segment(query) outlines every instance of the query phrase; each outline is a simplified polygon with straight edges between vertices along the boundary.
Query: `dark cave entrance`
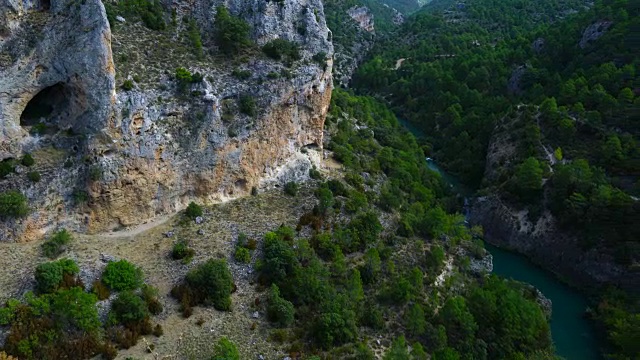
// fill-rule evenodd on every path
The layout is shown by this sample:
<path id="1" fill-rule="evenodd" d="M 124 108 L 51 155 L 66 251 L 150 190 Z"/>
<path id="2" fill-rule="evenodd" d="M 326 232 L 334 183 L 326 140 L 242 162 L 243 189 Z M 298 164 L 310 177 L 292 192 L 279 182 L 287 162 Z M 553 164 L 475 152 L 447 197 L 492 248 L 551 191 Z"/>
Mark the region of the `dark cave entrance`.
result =
<path id="1" fill-rule="evenodd" d="M 20 126 L 33 126 L 41 123 L 41 119 L 48 121 L 55 117 L 62 115 L 68 107 L 69 102 L 66 95 L 65 87 L 61 82 L 42 90 L 31 99 L 23 111 L 20 120 Z"/>
<path id="2" fill-rule="evenodd" d="M 51 0 L 41 0 L 41 5 L 43 10 L 47 11 L 50 10 L 51 6 Z"/>

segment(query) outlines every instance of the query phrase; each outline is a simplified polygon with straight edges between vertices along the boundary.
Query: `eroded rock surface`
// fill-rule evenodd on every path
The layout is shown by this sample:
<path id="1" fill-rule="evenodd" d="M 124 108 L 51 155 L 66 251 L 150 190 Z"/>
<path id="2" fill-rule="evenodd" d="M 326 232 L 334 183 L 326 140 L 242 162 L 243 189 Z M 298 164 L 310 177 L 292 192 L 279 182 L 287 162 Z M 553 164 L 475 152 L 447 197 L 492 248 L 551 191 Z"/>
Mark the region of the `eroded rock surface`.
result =
<path id="1" fill-rule="evenodd" d="M 286 0 L 281 3 L 263 0 L 175 2 L 172 7 L 179 19 L 184 16 L 196 19 L 206 47 L 205 57 L 197 59 L 180 43 L 186 37 L 173 31 L 153 32 L 130 17 L 110 28 L 103 5 L 99 0 L 28 3 L 6 1 L 0 4 L 0 18 L 8 20 L 6 29 L 0 29 L 0 159 L 18 159 L 26 152 L 33 153 L 42 180 L 36 184 L 26 180 L 26 171 L 16 171 L 0 181 L 0 190 L 17 189 L 27 196 L 32 212 L 26 219 L 6 221 L 0 226 L 2 240 L 19 241 L 40 238 L 45 232 L 62 225 L 81 231 L 96 232 L 139 224 L 153 217 L 179 210 L 191 201 L 216 202 L 247 195 L 255 187 L 270 187 L 307 177 L 309 168 L 320 163 L 324 121 L 331 97 L 333 48 L 320 0 Z M 254 49 L 240 59 L 222 56 L 208 36 L 214 29 L 215 10 L 218 5 L 226 5 L 232 14 L 246 20 L 250 25 Z M 275 38 L 283 38 L 299 45 L 302 59 L 289 66 L 263 56 L 258 47 Z M 203 81 L 179 90 L 173 74 L 178 66 L 202 74 Z M 241 97 L 250 97 L 256 104 L 256 113 L 250 116 L 238 111 Z M 239 69 L 251 74 L 242 80 L 231 74 Z M 120 86 L 126 80 L 132 81 L 133 89 L 126 91 Z M 324 64 L 316 60 L 320 52 L 326 54 Z"/>
<path id="2" fill-rule="evenodd" d="M 579 43 L 580 48 L 584 49 L 594 42 L 606 33 L 609 28 L 614 24 L 610 21 L 599 21 L 592 24 L 586 28 L 583 32 L 582 38 Z"/>

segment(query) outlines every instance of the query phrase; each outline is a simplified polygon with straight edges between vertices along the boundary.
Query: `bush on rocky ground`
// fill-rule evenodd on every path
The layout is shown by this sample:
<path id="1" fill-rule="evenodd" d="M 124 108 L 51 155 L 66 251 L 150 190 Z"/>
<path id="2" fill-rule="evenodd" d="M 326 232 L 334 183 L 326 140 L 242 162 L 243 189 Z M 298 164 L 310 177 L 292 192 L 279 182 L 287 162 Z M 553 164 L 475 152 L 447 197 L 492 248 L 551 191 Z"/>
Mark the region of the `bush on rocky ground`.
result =
<path id="1" fill-rule="evenodd" d="M 73 260 L 67 259 L 63 259 L 56 261 L 43 263 L 37 266 L 35 271 L 36 289 L 40 294 L 52 293 L 62 288 L 66 288 L 77 285 L 75 277 L 79 272 L 79 269 L 77 265 Z"/>
<path id="2" fill-rule="evenodd" d="M 52 235 L 47 241 L 43 243 L 41 247 L 44 255 L 50 258 L 55 258 L 66 250 L 66 246 L 72 239 L 71 234 L 65 229 L 61 229 Z"/>
<path id="3" fill-rule="evenodd" d="M 180 301 L 184 317 L 190 316 L 192 307 L 199 305 L 212 305 L 218 310 L 227 311 L 231 309 L 231 300 L 230 295 L 235 289 L 232 275 L 225 260 L 217 260 L 211 259 L 192 270 L 187 274 L 183 283 L 173 288 L 171 292 L 172 296 Z"/>
<path id="4" fill-rule="evenodd" d="M 132 264 L 126 260 L 122 260 L 108 263 L 102 275 L 102 281 L 111 289 L 116 291 L 133 290 L 137 289 L 143 284 L 143 275 L 141 269 Z"/>
<path id="5" fill-rule="evenodd" d="M 19 192 L 15 190 L 10 190 L 5 192 L 0 193 L 0 217 L 7 218 L 16 218 L 23 217 L 27 215 L 29 211 L 27 204 L 27 200 L 25 196 Z"/>
<path id="6" fill-rule="evenodd" d="M 194 220 L 198 217 L 203 215 L 203 210 L 201 206 L 191 201 L 185 211 L 185 215 L 189 218 L 193 220 Z"/>
<path id="7" fill-rule="evenodd" d="M 240 355 L 236 345 L 228 339 L 226 337 L 222 337 L 214 346 L 214 355 L 210 360 L 240 360 Z"/>

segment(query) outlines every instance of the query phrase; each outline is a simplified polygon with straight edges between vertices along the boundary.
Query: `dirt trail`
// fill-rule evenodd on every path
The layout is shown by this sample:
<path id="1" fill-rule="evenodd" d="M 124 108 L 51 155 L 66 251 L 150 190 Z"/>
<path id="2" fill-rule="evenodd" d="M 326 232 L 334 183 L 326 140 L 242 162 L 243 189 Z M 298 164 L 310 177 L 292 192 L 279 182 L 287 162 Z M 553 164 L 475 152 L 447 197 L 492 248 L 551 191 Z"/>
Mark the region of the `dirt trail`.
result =
<path id="1" fill-rule="evenodd" d="M 282 224 L 295 226 L 300 215 L 311 210 L 315 201 L 312 188 L 304 186 L 296 197 L 285 196 L 280 189 L 215 205 L 205 208 L 202 225 L 191 222 L 180 224 L 181 215 L 160 217 L 140 226 L 122 231 L 95 235 L 73 234 L 73 240 L 62 256 L 76 260 L 87 278 L 97 278 L 106 264 L 102 260 L 106 255 L 129 260 L 143 270 L 146 282 L 158 288 L 159 298 L 165 309 L 163 313 L 153 317 L 152 322 L 161 324 L 164 330 L 163 337 L 146 336 L 146 340 L 154 345 L 160 359 L 211 359 L 212 344 L 224 335 L 234 341 L 241 350 L 243 359 L 256 359 L 260 353 L 267 359 L 283 358 L 286 354 L 284 345 L 268 342 L 267 338 L 273 329 L 266 321 L 263 307 L 255 307 L 255 299 L 264 295 L 256 289 L 254 264 L 260 255 L 259 250 L 264 233 L 275 229 Z M 169 294 L 172 287 L 183 279 L 189 270 L 211 258 L 226 258 L 238 289 L 232 296 L 232 312 L 222 312 L 206 307 L 196 307 L 192 317 L 185 319 L 179 314 L 179 305 Z M 42 241 L 26 243 L 0 243 L 0 256 L 3 260 L 3 269 L 0 273 L 0 301 L 5 301 L 10 297 L 20 297 L 33 287 L 33 273 L 36 265 L 49 260 L 42 256 L 40 248 Z M 245 233 L 258 241 L 258 250 L 252 252 L 252 261 L 250 265 L 236 263 L 232 258 L 239 232 Z M 179 240 L 188 241 L 197 254 L 188 265 L 170 258 L 172 246 Z M 146 353 L 144 341 L 140 341 L 137 345 L 127 350 L 120 351 L 117 358 L 155 359 L 154 355 Z M 172 237 L 164 236 L 169 231 L 175 232 Z M 200 318 L 204 321 L 202 325 L 195 324 Z M 254 312 L 258 310 L 258 317 L 254 318 Z"/>
<path id="2" fill-rule="evenodd" d="M 165 223 L 172 218 L 169 214 L 152 219 L 145 223 L 122 230 L 115 231 L 106 233 L 102 233 L 94 235 L 95 237 L 110 238 L 119 238 L 130 237 L 139 235 L 144 232 L 161 225 Z"/>

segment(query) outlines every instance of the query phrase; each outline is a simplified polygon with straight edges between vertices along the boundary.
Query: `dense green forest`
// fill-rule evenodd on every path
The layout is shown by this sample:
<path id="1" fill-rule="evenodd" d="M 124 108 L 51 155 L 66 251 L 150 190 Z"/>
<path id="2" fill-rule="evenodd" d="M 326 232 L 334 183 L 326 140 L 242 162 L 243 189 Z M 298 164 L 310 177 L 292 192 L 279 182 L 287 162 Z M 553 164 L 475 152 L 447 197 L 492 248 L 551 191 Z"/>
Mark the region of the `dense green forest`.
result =
<path id="1" fill-rule="evenodd" d="M 393 113 L 374 98 L 355 96 L 338 88 L 333 95 L 327 130 L 331 137 L 329 147 L 346 168 L 345 182 L 335 179 L 324 181 L 316 176 L 318 202 L 312 212 L 302 215 L 297 230 L 309 226 L 316 230 L 312 239 L 297 239 L 294 229 L 281 227 L 265 235 L 263 259 L 259 267 L 262 285 L 270 289 L 269 318 L 283 328 L 292 328 L 298 341 L 293 346 L 301 351 L 328 351 L 329 358 L 373 359 L 374 355 L 366 345 L 357 343 L 362 335 L 391 332 L 396 338 L 384 359 L 426 359 L 429 352 L 434 359 L 554 358 L 548 322 L 531 289 L 522 284 L 495 277 L 477 277 L 468 272 L 470 257 L 482 257 L 485 253 L 481 243 L 473 236 L 479 229 L 467 229 L 461 215 L 444 211 L 456 205 L 439 175 L 426 167 L 422 150 L 412 135 L 402 128 Z M 390 216 L 398 218 L 398 229 L 382 227 L 381 222 Z M 438 286 L 438 277 L 452 271 L 448 280 Z M 448 270 L 447 262 L 453 262 L 455 270 Z M 457 249 L 462 249 L 464 256 L 456 257 Z"/>
<path id="2" fill-rule="evenodd" d="M 479 1 L 441 11 L 424 10 L 411 19 L 395 36 L 408 41 L 399 41 L 395 38 L 381 44 L 373 59 L 361 67 L 355 82 L 358 89 L 375 93 L 387 99 L 401 115 L 424 129 L 435 158 L 468 184 L 477 187 L 498 187 L 514 201 L 534 204 L 541 196 L 525 196 L 541 189 L 527 187 L 517 170 L 543 165 L 525 161 L 532 157 L 546 163 L 546 154 L 541 150 L 544 146 L 557 150 L 556 155 L 562 160 L 554 174 L 544 174 L 551 182 L 551 208 L 564 225 L 585 235 L 584 246 L 597 245 L 605 233 L 619 263 L 633 264 L 640 254 L 640 230 L 634 224 L 640 217 L 639 203 L 633 198 L 640 190 L 640 149 L 638 145 L 638 102 L 637 90 L 638 50 L 637 31 L 640 21 L 638 3 L 624 1 L 597 3 L 594 8 L 560 21 L 551 16 L 562 12 L 538 2 L 523 8 L 506 8 L 492 1 Z M 484 179 L 487 149 L 495 130 L 506 122 L 521 102 L 540 106 L 524 113 L 518 120 L 523 131 L 520 135 L 518 150 L 507 172 L 497 179 Z M 609 29 L 596 41 L 583 41 L 582 34 L 590 24 Z M 406 59 L 398 70 L 392 65 L 400 58 Z M 560 5 L 565 8 L 578 5 L 569 3 Z M 536 170 L 528 172 L 535 178 Z"/>
<path id="3" fill-rule="evenodd" d="M 579 235 L 582 247 L 603 249 L 632 272 L 640 259 L 640 202 L 640 154 L 639 137 L 640 103 L 638 75 L 640 63 L 640 2 L 632 0 L 597 1 L 588 9 L 582 1 L 499 1 L 479 0 L 471 2 L 436 1 L 425 6 L 385 41 L 378 43 L 370 58 L 356 73 L 354 84 L 359 92 L 373 95 L 389 103 L 394 111 L 424 131 L 426 152 L 465 183 L 485 193 L 497 193 L 518 208 L 527 208 L 533 221 L 546 206 L 559 220 L 562 227 Z M 612 358 L 636 358 L 640 339 L 630 328 L 637 326 L 638 302 L 616 296 L 603 300 L 598 316 L 607 327 L 612 341 Z M 511 146 L 515 149 L 508 159 L 497 162 L 486 156 L 493 143 Z M 616 336 L 627 336 L 623 342 Z M 406 59 L 398 66 L 398 59 Z"/>

